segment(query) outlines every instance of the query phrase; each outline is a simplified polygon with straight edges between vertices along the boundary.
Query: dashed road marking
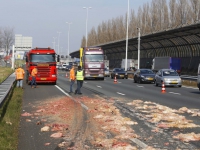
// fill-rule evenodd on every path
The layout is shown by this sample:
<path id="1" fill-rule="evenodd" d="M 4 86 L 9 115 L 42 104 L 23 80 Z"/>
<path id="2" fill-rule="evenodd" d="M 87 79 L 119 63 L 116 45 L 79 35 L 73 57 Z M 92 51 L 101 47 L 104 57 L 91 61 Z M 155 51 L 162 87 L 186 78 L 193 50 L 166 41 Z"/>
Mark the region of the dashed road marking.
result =
<path id="1" fill-rule="evenodd" d="M 118 92 L 117 93 L 117 94 L 124 95 L 125 95 L 125 94 Z"/>
<path id="2" fill-rule="evenodd" d="M 97 87 L 102 88 L 102 87 L 97 85 Z"/>
<path id="3" fill-rule="evenodd" d="M 170 92 L 169 93 L 177 95 L 182 95 L 180 93 Z"/>
<path id="4" fill-rule="evenodd" d="M 144 86 L 137 85 L 137 87 L 142 87 L 143 89 Z"/>

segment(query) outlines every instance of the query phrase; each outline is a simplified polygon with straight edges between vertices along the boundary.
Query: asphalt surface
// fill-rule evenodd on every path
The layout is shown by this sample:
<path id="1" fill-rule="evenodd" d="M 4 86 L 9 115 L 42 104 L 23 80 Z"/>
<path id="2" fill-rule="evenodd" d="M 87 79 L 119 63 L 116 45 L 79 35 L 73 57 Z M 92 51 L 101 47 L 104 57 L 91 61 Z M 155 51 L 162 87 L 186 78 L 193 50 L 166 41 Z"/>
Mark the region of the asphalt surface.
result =
<path id="1" fill-rule="evenodd" d="M 58 149 L 57 145 L 61 142 L 60 139 L 50 138 L 51 133 L 53 132 L 42 132 L 40 131 L 43 126 L 44 128 L 44 123 L 40 121 L 40 119 L 36 117 L 32 118 L 31 116 L 26 116 L 28 117 L 21 116 L 20 122 L 19 133 L 19 138 L 18 149 L 21 150 L 51 150 Z M 26 112 L 29 113 L 36 109 L 35 106 L 36 104 L 40 103 L 44 100 L 46 100 L 50 99 L 54 97 L 64 96 L 65 95 L 52 85 L 38 85 L 38 87 L 33 89 L 28 85 L 24 83 L 24 91 L 22 109 L 22 114 Z M 45 143 L 51 143 L 50 145 L 46 146 L 45 147 Z M 27 118 L 31 120 L 31 122 L 27 122 Z"/>

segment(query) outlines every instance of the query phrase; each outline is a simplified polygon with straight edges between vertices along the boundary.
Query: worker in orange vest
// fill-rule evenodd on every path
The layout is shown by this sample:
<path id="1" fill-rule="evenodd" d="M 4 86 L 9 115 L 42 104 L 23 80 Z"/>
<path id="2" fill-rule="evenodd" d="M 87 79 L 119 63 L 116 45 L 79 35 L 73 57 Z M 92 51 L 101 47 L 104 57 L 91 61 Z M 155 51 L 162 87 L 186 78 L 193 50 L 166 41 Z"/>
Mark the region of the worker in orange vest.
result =
<path id="1" fill-rule="evenodd" d="M 31 73 L 32 78 L 31 85 L 32 88 L 35 88 L 37 87 L 36 78 L 38 71 L 36 67 L 35 66 Z M 33 86 L 34 84 L 34 87 Z"/>
<path id="2" fill-rule="evenodd" d="M 70 92 L 68 93 L 73 93 L 73 87 L 72 89 L 74 82 L 75 84 L 75 78 L 76 80 L 75 73 L 75 69 L 74 65 L 73 65 L 70 71 Z"/>
<path id="3" fill-rule="evenodd" d="M 15 70 L 15 72 L 17 83 L 17 87 L 21 87 L 23 90 L 23 80 L 25 72 L 24 71 L 21 66 L 17 66 L 19 67 Z"/>

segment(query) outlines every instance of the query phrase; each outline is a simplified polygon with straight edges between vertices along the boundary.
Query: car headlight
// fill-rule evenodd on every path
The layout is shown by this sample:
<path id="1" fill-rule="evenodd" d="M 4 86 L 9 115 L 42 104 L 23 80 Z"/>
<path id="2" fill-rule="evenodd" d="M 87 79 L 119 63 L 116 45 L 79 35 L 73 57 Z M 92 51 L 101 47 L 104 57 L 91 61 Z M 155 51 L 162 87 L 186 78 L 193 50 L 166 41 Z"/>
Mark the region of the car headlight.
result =
<path id="1" fill-rule="evenodd" d="M 115 73 L 115 75 L 118 75 L 118 73 Z"/>
<path id="2" fill-rule="evenodd" d="M 169 81 L 171 79 L 165 78 L 164 77 L 164 81 Z"/>
<path id="3" fill-rule="evenodd" d="M 178 81 L 181 81 L 181 78 L 178 78 Z"/>
<path id="4" fill-rule="evenodd" d="M 141 75 L 142 78 L 145 78 L 145 76 Z"/>

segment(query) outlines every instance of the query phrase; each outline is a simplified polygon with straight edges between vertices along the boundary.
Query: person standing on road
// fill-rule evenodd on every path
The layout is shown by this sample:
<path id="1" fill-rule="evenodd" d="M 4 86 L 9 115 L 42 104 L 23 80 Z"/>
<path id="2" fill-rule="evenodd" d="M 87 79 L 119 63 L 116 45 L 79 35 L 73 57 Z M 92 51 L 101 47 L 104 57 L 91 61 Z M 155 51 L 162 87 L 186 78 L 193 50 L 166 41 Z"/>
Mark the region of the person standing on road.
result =
<path id="1" fill-rule="evenodd" d="M 83 94 L 81 92 L 81 88 L 83 84 L 84 77 L 84 73 L 81 67 L 82 66 L 78 66 L 78 70 L 76 72 L 77 88 L 75 91 L 75 94 Z"/>
<path id="2" fill-rule="evenodd" d="M 19 66 L 15 71 L 16 78 L 17 82 L 17 87 L 21 87 L 23 90 L 23 83 L 24 73 L 25 75 L 24 68 L 23 70 L 21 66 Z"/>
<path id="3" fill-rule="evenodd" d="M 31 85 L 32 88 L 36 87 L 35 88 L 37 87 L 36 78 L 38 72 L 36 67 L 35 66 L 31 73 L 32 78 Z M 34 87 L 33 86 L 34 84 Z"/>
<path id="4" fill-rule="evenodd" d="M 75 76 L 75 69 L 74 64 L 70 70 L 70 92 L 68 93 L 73 93 L 73 85 L 75 82 L 76 77 Z"/>

